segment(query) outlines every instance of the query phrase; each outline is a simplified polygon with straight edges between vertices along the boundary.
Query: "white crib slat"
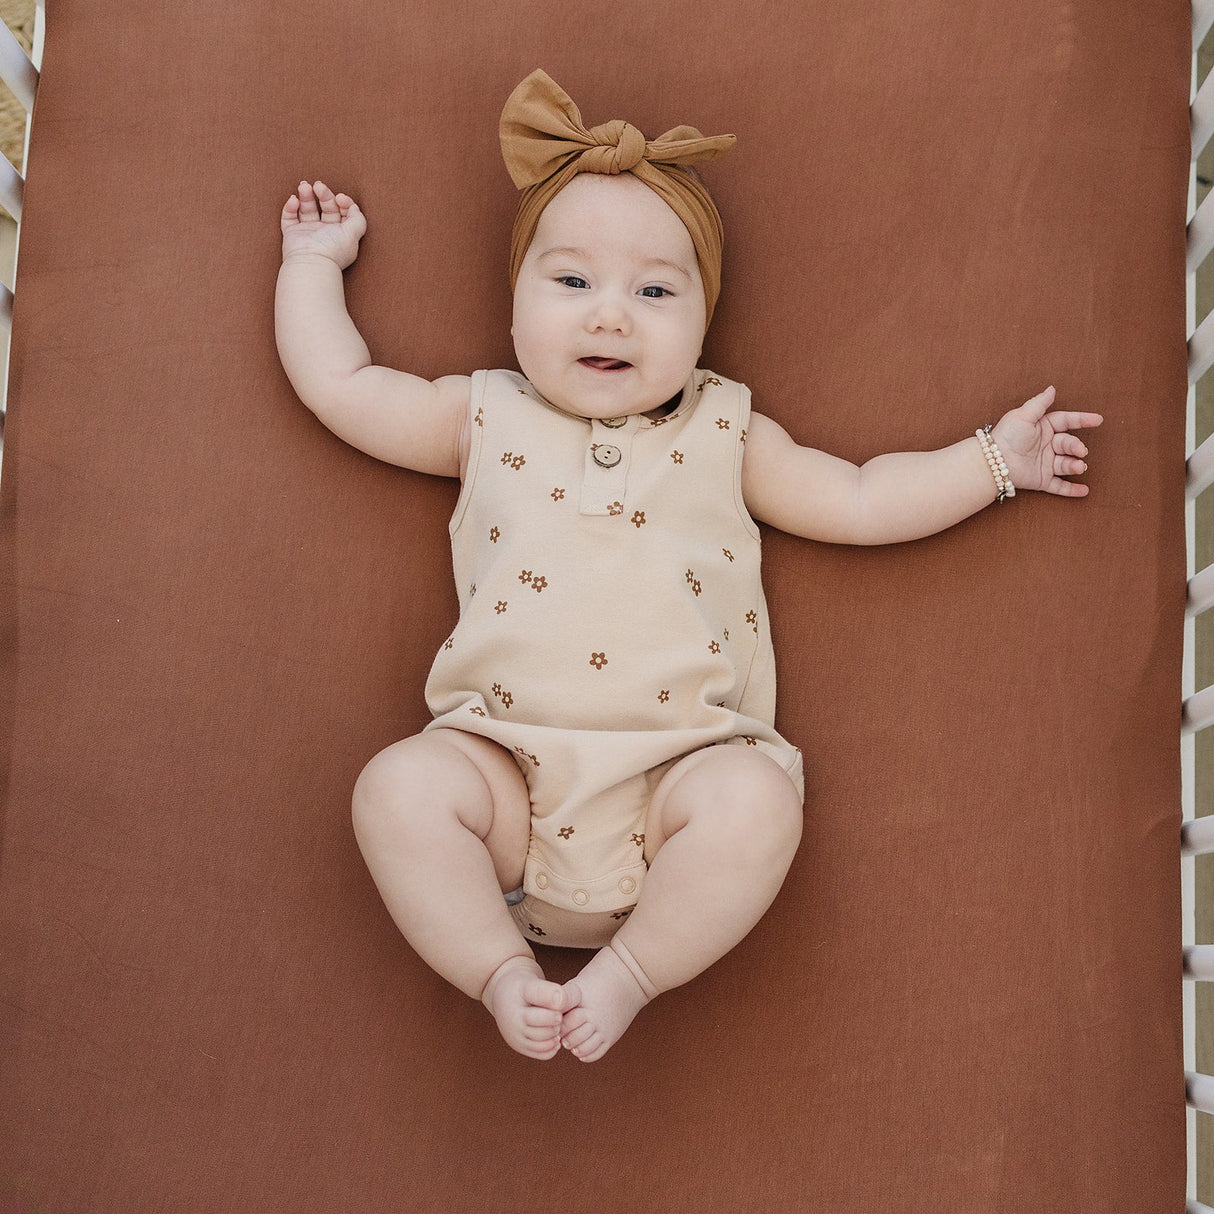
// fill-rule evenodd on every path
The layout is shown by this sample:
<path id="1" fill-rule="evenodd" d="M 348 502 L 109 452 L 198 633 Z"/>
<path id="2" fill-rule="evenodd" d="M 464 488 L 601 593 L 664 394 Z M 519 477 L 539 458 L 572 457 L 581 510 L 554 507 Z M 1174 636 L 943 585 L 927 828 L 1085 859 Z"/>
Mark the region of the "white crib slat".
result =
<path id="1" fill-rule="evenodd" d="M 1189 382 L 1194 385 L 1214 363 L 1214 312 L 1210 312 L 1200 324 L 1190 338 L 1188 343 L 1189 359 Z M 1213 72 L 1210 79 L 1214 79 Z"/>
<path id="2" fill-rule="evenodd" d="M 0 155 L 0 203 L 16 221 L 21 219 L 24 190 L 24 180 L 6 158 Z"/>
<path id="3" fill-rule="evenodd" d="M 1203 1203 L 1196 1201 L 1189 1201 L 1186 1206 L 1186 1214 L 1214 1214 L 1214 1209 Z"/>
<path id="4" fill-rule="evenodd" d="M 37 69 L 7 25 L 0 24 L 0 77 L 28 113 L 33 109 L 39 76 Z"/>
<path id="5" fill-rule="evenodd" d="M 1214 1113 L 1214 1076 L 1189 1071 L 1186 1075 L 1186 1098 L 1189 1105 L 1202 1112 Z"/>
<path id="6" fill-rule="evenodd" d="M 1200 855 L 1214 852 L 1214 814 L 1193 819 L 1182 826 L 1182 855 Z"/>
<path id="7" fill-rule="evenodd" d="M 1190 617 L 1198 616 L 1214 605 L 1214 562 L 1195 575 L 1188 583 L 1186 614 Z"/>
<path id="8" fill-rule="evenodd" d="M 1187 231 L 1187 272 L 1194 274 L 1214 246 L 1214 192 L 1206 197 L 1189 223 Z"/>
<path id="9" fill-rule="evenodd" d="M 1214 481 L 1214 434 L 1203 442 L 1187 460 L 1186 490 L 1189 498 L 1195 498 Z M 1214 319 L 1214 311 L 1210 316 Z"/>
<path id="10" fill-rule="evenodd" d="M 1197 981 L 1214 981 L 1214 946 L 1204 945 L 1186 946 L 1183 950 L 1183 972 L 1186 979 Z"/>
<path id="11" fill-rule="evenodd" d="M 1184 701 L 1182 707 L 1182 735 L 1197 732 L 1214 724 L 1214 686 L 1202 689 Z"/>
<path id="12" fill-rule="evenodd" d="M 1202 84 L 1190 108 L 1190 118 L 1192 149 L 1192 158 L 1197 159 L 1214 133 L 1214 73 L 1210 73 Z"/>
<path id="13" fill-rule="evenodd" d="M 1195 50 L 1200 45 L 1214 23 L 1214 0 L 1193 0 L 1192 11 L 1192 45 Z"/>

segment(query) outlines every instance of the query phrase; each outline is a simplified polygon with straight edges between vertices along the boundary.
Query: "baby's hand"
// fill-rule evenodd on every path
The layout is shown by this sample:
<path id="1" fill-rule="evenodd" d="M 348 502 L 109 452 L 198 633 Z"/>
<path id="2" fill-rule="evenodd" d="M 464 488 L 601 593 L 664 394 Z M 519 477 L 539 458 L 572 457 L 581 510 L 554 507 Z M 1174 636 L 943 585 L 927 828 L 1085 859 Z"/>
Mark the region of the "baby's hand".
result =
<path id="1" fill-rule="evenodd" d="M 1103 420 L 1100 414 L 1062 411 L 1047 413 L 1055 398 L 1055 389 L 1051 386 L 1016 409 L 1006 413 L 992 429 L 992 435 L 1002 454 L 1015 489 L 1041 490 L 1059 495 L 1081 497 L 1088 493 L 1088 486 L 1061 478 L 1082 474 L 1087 470 L 1086 457 L 1089 449 L 1071 430 L 1099 426 Z"/>
<path id="2" fill-rule="evenodd" d="M 313 185 L 303 180 L 297 194 L 292 194 L 285 204 L 281 218 L 283 238 L 282 254 L 284 262 L 295 255 L 320 255 L 331 259 L 343 270 L 355 260 L 360 242 L 366 231 L 366 218 L 351 197 L 345 194 L 335 194 L 319 180 Z"/>

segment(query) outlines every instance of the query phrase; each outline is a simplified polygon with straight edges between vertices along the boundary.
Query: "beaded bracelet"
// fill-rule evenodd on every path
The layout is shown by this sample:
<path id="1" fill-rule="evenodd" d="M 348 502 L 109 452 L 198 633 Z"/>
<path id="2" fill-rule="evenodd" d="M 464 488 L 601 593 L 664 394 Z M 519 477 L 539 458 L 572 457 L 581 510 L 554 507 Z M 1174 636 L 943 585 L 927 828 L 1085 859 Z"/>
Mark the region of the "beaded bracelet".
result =
<path id="1" fill-rule="evenodd" d="M 992 426 L 988 425 L 984 428 L 974 431 L 994 479 L 998 494 L 997 500 L 1001 502 L 1007 497 L 1015 497 L 1015 488 L 1010 478 L 1007 466 L 995 441 L 991 436 Z"/>

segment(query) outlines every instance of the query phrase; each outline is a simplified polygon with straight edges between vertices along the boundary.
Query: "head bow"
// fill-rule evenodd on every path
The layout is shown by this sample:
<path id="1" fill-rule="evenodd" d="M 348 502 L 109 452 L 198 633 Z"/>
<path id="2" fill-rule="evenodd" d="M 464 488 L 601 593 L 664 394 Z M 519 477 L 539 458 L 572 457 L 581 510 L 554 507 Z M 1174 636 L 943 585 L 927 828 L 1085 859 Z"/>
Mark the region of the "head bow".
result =
<path id="1" fill-rule="evenodd" d="M 511 248 L 510 275 L 513 286 L 545 206 L 577 173 L 588 172 L 612 175 L 629 171 L 666 201 L 687 227 L 695 248 L 704 286 L 709 319 L 719 293 L 723 231 L 719 214 L 703 184 L 683 166 L 716 158 L 734 146 L 734 135 L 705 136 L 692 126 L 679 126 L 649 142 L 635 126 L 618 119 L 587 130 L 575 103 L 544 71 L 537 69 L 517 86 L 505 104 L 500 121 L 500 137 L 503 156 L 514 184 L 523 192 L 515 222 Z"/>

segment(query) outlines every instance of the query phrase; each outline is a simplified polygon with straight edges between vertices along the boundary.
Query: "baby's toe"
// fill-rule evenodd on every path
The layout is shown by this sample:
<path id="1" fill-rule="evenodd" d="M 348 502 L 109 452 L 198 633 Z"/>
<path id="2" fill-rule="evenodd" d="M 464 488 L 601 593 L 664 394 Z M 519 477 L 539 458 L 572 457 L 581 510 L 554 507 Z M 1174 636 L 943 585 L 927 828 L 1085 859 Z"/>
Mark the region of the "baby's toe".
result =
<path id="1" fill-rule="evenodd" d="M 529 1045 L 525 1048 L 518 1051 L 525 1056 L 538 1060 L 550 1060 L 559 1053 L 561 1048 L 559 1042 L 552 1044 L 538 1043 Z"/>
<path id="2" fill-rule="evenodd" d="M 562 1036 L 588 1023 L 589 1019 L 587 1011 L 580 1007 L 576 1007 L 564 1013 L 562 1020 Z"/>
<path id="3" fill-rule="evenodd" d="M 534 1007 L 546 1009 L 557 1012 L 563 1012 L 570 1006 L 566 1001 L 566 994 L 563 987 L 545 980 L 538 979 L 527 984 L 524 989 L 523 994 L 527 1003 Z"/>
<path id="4" fill-rule="evenodd" d="M 606 1039 L 599 1032 L 593 1032 L 588 1040 L 577 1046 L 572 1047 L 571 1051 L 578 1060 L 584 1062 L 591 1062 L 596 1061 L 606 1053 L 608 1046 Z"/>
<path id="5" fill-rule="evenodd" d="M 566 1021 L 561 1034 L 562 1044 L 567 1048 L 574 1050 L 584 1045 L 598 1033 L 593 1024 L 585 1022 L 570 1026 Z"/>

